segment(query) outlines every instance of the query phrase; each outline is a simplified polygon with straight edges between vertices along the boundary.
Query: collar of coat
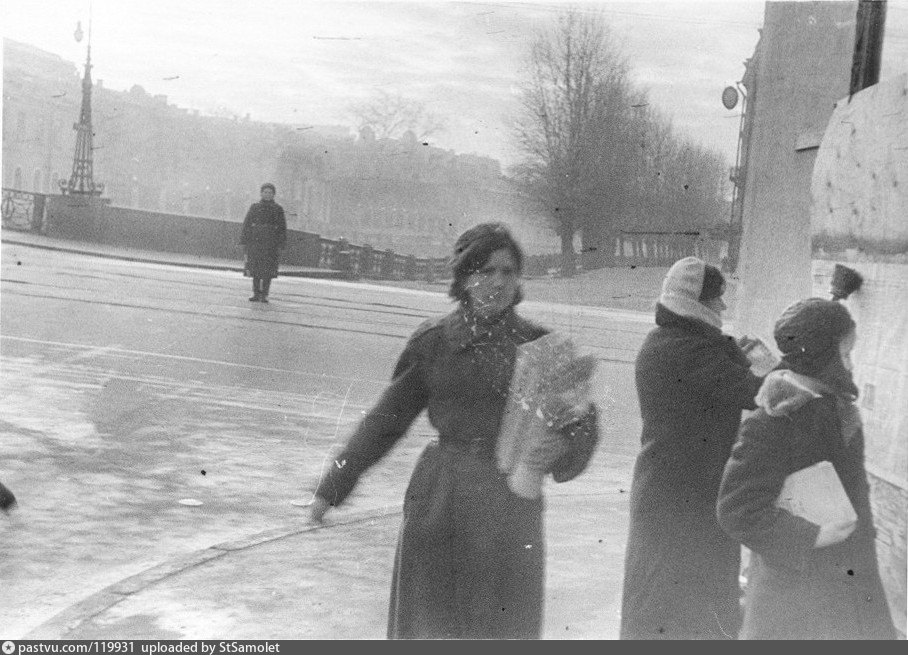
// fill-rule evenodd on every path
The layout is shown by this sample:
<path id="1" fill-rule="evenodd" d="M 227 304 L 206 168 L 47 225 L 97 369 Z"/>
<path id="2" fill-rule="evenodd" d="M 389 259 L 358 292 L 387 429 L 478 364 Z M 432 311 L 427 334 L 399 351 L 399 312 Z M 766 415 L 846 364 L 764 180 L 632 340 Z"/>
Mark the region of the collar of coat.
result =
<path id="1" fill-rule="evenodd" d="M 545 334 L 545 330 L 519 316 L 512 306 L 490 322 L 479 321 L 467 308 L 461 305 L 443 319 L 443 329 L 445 336 L 454 351 L 461 350 L 483 343 L 493 343 L 510 340 L 518 344 L 525 343 Z"/>
<path id="2" fill-rule="evenodd" d="M 701 336 L 713 342 L 719 347 L 723 347 L 732 360 L 749 367 L 750 363 L 734 338 L 724 333 L 717 327 L 692 317 L 679 315 L 665 307 L 661 303 L 657 303 L 656 310 L 656 324 L 661 327 L 676 327 Z"/>
<path id="3" fill-rule="evenodd" d="M 723 340 L 727 338 L 718 327 L 696 318 L 679 314 L 669 309 L 661 303 L 657 303 L 656 307 L 655 318 L 656 324 L 660 326 L 671 326 L 673 325 L 711 337 Z"/>
<path id="4" fill-rule="evenodd" d="M 830 391 L 823 383 L 813 378 L 787 370 L 774 370 L 767 375 L 755 399 L 757 406 L 763 408 L 767 414 L 774 417 L 787 416 L 799 409 L 812 400 L 820 397 Z"/>
<path id="5" fill-rule="evenodd" d="M 862 420 L 855 401 L 857 397 L 849 393 L 836 392 L 836 389 L 816 378 L 797 373 L 786 369 L 777 369 L 767 375 L 755 399 L 756 404 L 772 417 L 788 417 L 811 401 L 825 396 L 834 398 L 837 413 L 840 420 L 841 435 L 847 445 L 853 438 L 862 428 Z"/>

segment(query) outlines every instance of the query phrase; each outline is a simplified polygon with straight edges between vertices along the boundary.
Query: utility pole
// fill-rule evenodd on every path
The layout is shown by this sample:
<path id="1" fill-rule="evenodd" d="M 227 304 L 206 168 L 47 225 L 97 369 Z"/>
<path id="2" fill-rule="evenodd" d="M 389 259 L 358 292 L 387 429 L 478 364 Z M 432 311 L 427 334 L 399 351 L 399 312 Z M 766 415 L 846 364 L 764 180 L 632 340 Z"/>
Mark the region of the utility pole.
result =
<path id="1" fill-rule="evenodd" d="M 855 43 L 851 75 L 850 96 L 877 83 L 879 79 L 887 0 L 859 0 L 856 20 Z"/>

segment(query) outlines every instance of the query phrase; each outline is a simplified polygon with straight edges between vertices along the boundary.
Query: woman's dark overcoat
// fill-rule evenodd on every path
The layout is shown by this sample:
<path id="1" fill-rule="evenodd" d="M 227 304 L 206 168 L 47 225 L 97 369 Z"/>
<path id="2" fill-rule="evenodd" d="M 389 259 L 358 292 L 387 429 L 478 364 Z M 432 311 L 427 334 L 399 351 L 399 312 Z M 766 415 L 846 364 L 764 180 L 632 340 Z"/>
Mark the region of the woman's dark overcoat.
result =
<path id="1" fill-rule="evenodd" d="M 735 638 L 740 624 L 738 579 L 741 547 L 721 531 L 714 513 L 721 475 L 739 427 L 742 409 L 751 408 L 761 380 L 749 371 L 749 363 L 734 340 L 704 322 L 680 316 L 658 304 L 656 315 L 657 326 L 647 337 L 636 360 L 636 383 L 642 419 L 642 448 L 635 465 L 630 501 L 630 529 L 626 553 L 621 624 L 621 639 L 710 639 Z"/>
<path id="2" fill-rule="evenodd" d="M 893 639 L 895 635 L 878 570 L 874 540 L 875 535 L 864 463 L 863 435 L 860 429 L 845 443 L 833 395 L 823 395 L 804 404 L 788 415 L 772 417 L 762 408 L 745 421 L 723 476 L 717 512 L 723 528 L 753 551 L 745 600 L 745 616 L 741 637 L 747 639 Z M 858 527 L 845 541 L 819 550 L 813 547 L 820 527 L 774 505 L 787 475 L 824 460 L 832 462 L 858 516 Z"/>
<path id="3" fill-rule="evenodd" d="M 239 244 L 246 246 L 247 268 L 250 276 L 256 278 L 274 278 L 278 276 L 279 253 L 286 240 L 286 222 L 283 208 L 277 202 L 264 200 L 251 205 L 245 218 Z"/>
<path id="4" fill-rule="evenodd" d="M 390 449 L 425 408 L 440 438 L 425 449 L 414 470 L 405 497 L 403 519 L 394 566 L 387 633 L 390 638 L 539 638 L 542 624 L 544 575 L 543 499 L 527 500 L 512 493 L 495 463 L 495 445 L 513 370 L 517 346 L 543 336 L 547 331 L 509 311 L 489 328 L 477 330 L 462 308 L 445 317 L 426 322 L 410 338 L 394 370 L 392 382 L 358 428 L 316 493 L 335 506 L 343 501 L 362 473 Z M 553 470 L 555 481 L 566 481 L 578 475 L 587 465 L 598 438 L 595 407 L 579 421 L 564 429 L 572 445 Z"/>

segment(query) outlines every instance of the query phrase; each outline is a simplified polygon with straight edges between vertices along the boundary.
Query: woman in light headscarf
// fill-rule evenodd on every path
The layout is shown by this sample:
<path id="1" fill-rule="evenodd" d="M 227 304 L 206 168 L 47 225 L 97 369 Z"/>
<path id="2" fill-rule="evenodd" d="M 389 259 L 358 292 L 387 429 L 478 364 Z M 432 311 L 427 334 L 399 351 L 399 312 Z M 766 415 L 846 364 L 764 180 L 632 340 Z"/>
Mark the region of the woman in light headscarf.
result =
<path id="1" fill-rule="evenodd" d="M 852 380 L 850 354 L 856 339 L 856 326 L 845 306 L 833 301 L 810 297 L 787 308 L 775 325 L 775 339 L 784 359 L 767 377 L 757 397 L 758 410 L 744 422 L 723 476 L 717 508 L 718 518 L 726 532 L 753 551 L 747 588 L 742 639 L 894 639 L 895 633 L 879 574 L 874 541 L 875 532 L 864 463 L 864 443 L 859 412 L 855 403 L 859 391 Z M 827 523 L 821 526 L 776 505 L 787 476 L 824 461 L 831 462 L 858 520 Z"/>
<path id="2" fill-rule="evenodd" d="M 733 339 L 721 332 L 725 285 L 721 272 L 693 256 L 675 262 L 664 280 L 655 316 L 657 327 L 649 333 L 636 359 L 635 374 L 642 421 L 641 450 L 636 461 L 630 498 L 630 529 L 626 553 L 621 624 L 621 639 L 735 639 L 740 624 L 739 589 L 740 545 L 721 531 L 714 513 L 721 474 L 735 438 L 743 409 L 751 409 L 761 380 L 749 370 L 750 363 Z"/>
<path id="3" fill-rule="evenodd" d="M 368 413 L 318 486 L 310 517 L 319 522 L 328 508 L 343 503 L 362 473 L 384 456 L 424 409 L 440 438 L 428 445 L 415 467 L 406 494 L 392 582 L 388 629 L 388 638 L 539 638 L 542 627 L 544 572 L 543 498 L 528 499 L 514 493 L 496 464 L 496 445 L 514 368 L 517 347 L 542 337 L 549 331 L 519 316 L 514 308 L 522 298 L 519 283 L 524 256 L 520 247 L 503 224 L 489 223 L 473 227 L 458 238 L 452 260 L 454 279 L 449 293 L 459 304 L 451 314 L 425 322 L 411 336 L 398 361 L 391 382 L 374 408 Z M 562 409 L 550 439 L 536 454 L 537 464 L 563 483 L 584 471 L 598 438 L 595 406 Z"/>

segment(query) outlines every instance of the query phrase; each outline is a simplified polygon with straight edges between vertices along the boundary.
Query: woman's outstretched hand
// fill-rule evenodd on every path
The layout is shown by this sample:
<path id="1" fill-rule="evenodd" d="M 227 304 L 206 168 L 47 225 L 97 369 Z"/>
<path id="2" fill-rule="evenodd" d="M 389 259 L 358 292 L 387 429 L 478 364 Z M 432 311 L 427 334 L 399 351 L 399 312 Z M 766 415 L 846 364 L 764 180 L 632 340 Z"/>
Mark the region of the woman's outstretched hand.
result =
<path id="1" fill-rule="evenodd" d="M 319 496 L 315 496 L 310 504 L 309 511 L 309 522 L 313 524 L 318 524 L 322 523 L 324 514 L 326 513 L 330 506 L 327 500 Z"/>
<path id="2" fill-rule="evenodd" d="M 548 429 L 537 444 L 526 453 L 525 462 L 531 469 L 543 471 L 550 471 L 554 465 L 569 449 L 569 442 L 563 431 L 566 427 L 583 419 L 590 409 L 589 402 L 575 405 L 555 396 L 547 400 L 544 410 L 540 410 L 538 416 L 546 421 Z"/>

